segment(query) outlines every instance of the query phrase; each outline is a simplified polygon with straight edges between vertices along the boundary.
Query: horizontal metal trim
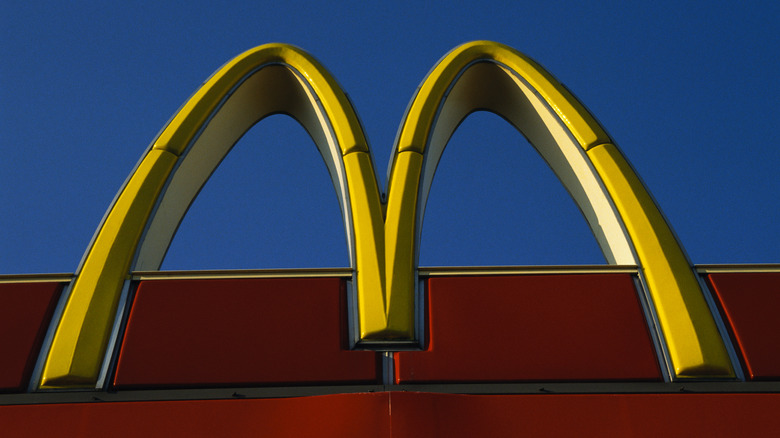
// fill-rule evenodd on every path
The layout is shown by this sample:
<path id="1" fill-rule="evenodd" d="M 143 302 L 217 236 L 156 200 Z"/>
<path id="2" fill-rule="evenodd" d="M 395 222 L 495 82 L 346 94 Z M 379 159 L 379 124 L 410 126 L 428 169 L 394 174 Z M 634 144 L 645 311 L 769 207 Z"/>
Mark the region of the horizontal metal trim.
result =
<path id="1" fill-rule="evenodd" d="M 694 267 L 698 273 L 702 274 L 715 273 L 780 273 L 780 264 L 713 264 L 709 265 L 695 265 Z"/>
<path id="2" fill-rule="evenodd" d="M 307 269 L 278 269 L 179 271 L 137 271 L 132 273 L 132 280 L 200 279 L 241 278 L 294 278 L 317 277 L 339 277 L 348 278 L 352 276 L 353 272 L 350 268 L 309 268 Z M 418 269 L 418 275 L 429 277 L 437 276 L 494 275 L 546 274 L 591 273 L 627 273 L 636 274 L 638 270 L 637 266 L 627 265 L 552 265 L 548 266 L 486 266 L 464 267 L 422 267 Z"/>
<path id="3" fill-rule="evenodd" d="M 131 278 L 136 281 L 145 280 L 170 280 L 193 279 L 235 279 L 239 278 L 243 279 L 250 278 L 297 278 L 326 277 L 351 278 L 353 273 L 352 269 L 346 268 L 312 268 L 308 269 L 269 269 L 247 270 L 213 270 L 191 271 L 137 271 L 132 273 Z"/>
<path id="4" fill-rule="evenodd" d="M 69 282 L 74 278 L 74 274 L 66 273 L 57 273 L 53 274 L 4 274 L 0 275 L 0 283 L 25 283 L 48 282 Z"/>
<path id="5" fill-rule="evenodd" d="M 780 382 L 710 381 L 712 382 L 676 382 L 672 383 L 660 382 L 545 382 L 523 383 L 473 383 L 451 384 L 413 384 L 397 385 L 390 389 L 395 390 L 441 393 L 466 394 L 617 394 L 652 394 L 675 393 L 780 393 Z"/>
<path id="6" fill-rule="evenodd" d="M 668 394 L 715 393 L 780 393 L 780 382 L 762 382 L 715 381 L 711 382 L 668 383 L 660 382 L 546 382 L 524 383 L 476 383 L 373 385 L 266 387 L 205 388 L 201 389 L 164 389 L 105 391 L 79 391 L 67 392 L 57 391 L 19 394 L 0 394 L 0 405 L 120 402 L 143 401 L 210 400 L 254 398 L 282 398 L 355 393 L 390 392 L 417 392 L 459 394 L 501 395 L 538 394 L 557 395 L 572 394 Z"/>
<path id="7" fill-rule="evenodd" d="M 599 273 L 625 273 L 636 274 L 638 270 L 637 266 L 629 265 L 552 265 L 548 266 L 486 266 L 464 267 L 422 267 L 418 268 L 418 274 L 425 277 L 448 276 L 474 276 L 507 275 L 555 274 L 576 274 Z"/>
<path id="8" fill-rule="evenodd" d="M 195 270 L 173 271 L 137 271 L 132 273 L 132 280 L 200 279 L 239 278 L 290 278 L 313 277 L 337 277 L 350 278 L 354 272 L 349 268 L 305 268 L 303 269 L 262 269 L 240 270 Z M 531 265 L 527 266 L 514 266 L 422 267 L 418 268 L 418 274 L 425 277 L 448 276 L 548 274 L 589 273 L 637 273 L 638 267 L 630 265 Z M 695 265 L 694 269 L 700 274 L 717 273 L 780 273 L 780 264 L 715 264 Z M 51 274 L 0 274 L 0 283 L 65 282 L 71 282 L 76 275 L 71 273 L 53 273 Z"/>
<path id="9" fill-rule="evenodd" d="M 236 399 L 251 398 L 283 398 L 338 394 L 380 392 L 385 391 L 385 387 L 381 385 L 344 385 L 342 386 L 332 386 L 254 387 L 205 388 L 191 389 L 159 389 L 100 391 L 74 391 L 68 392 L 57 390 L 33 393 L 15 394 L 0 394 L 0 405 L 78 403 L 93 402 L 171 401 Z"/>

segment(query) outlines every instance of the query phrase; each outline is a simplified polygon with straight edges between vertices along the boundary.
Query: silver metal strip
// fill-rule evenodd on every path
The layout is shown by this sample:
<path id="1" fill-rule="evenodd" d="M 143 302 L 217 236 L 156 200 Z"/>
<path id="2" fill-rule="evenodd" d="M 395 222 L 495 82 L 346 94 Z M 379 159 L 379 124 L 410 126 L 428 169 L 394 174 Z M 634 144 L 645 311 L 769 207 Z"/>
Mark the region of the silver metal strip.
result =
<path id="1" fill-rule="evenodd" d="M 416 288 L 415 293 L 415 335 L 419 348 L 423 350 L 427 348 L 427 343 L 426 343 L 428 328 L 426 324 L 427 306 L 427 280 L 419 278 L 419 274 L 417 274 Z"/>
<path id="2" fill-rule="evenodd" d="M 713 264 L 711 265 L 695 265 L 694 268 L 699 274 L 718 273 L 780 273 L 780 264 Z"/>
<path id="3" fill-rule="evenodd" d="M 112 373 L 109 373 L 115 360 L 114 356 L 118 354 L 118 348 L 121 343 L 118 338 L 123 331 L 126 324 L 126 313 L 129 313 L 128 302 L 132 280 L 125 280 L 120 297 L 108 343 L 104 355 L 104 359 L 98 377 L 96 384 L 96 389 L 101 389 L 106 387 L 107 381 L 111 381 Z"/>
<path id="4" fill-rule="evenodd" d="M 207 270 L 185 271 L 137 271 L 132 273 L 131 279 L 135 281 L 162 280 L 201 279 L 225 279 L 248 278 L 306 278 L 319 277 L 352 278 L 353 270 L 349 268 L 317 268 L 313 269 L 280 269 L 236 270 Z"/>
<path id="5" fill-rule="evenodd" d="M 670 383 L 674 375 L 671 364 L 671 361 L 662 331 L 660 327 L 655 309 L 654 304 L 648 290 L 644 285 L 644 279 L 638 274 L 634 279 L 636 292 L 640 302 L 645 319 L 656 353 L 658 363 L 664 382 Z"/>
<path id="6" fill-rule="evenodd" d="M 722 381 L 718 382 L 695 382 L 675 383 L 653 382 L 538 382 L 407 384 L 387 386 L 374 384 L 362 385 L 335 385 L 279 387 L 243 387 L 176 389 L 121 390 L 108 392 L 102 391 L 48 392 L 14 394 L 0 394 L 0 405 L 51 404 L 107 402 L 208 400 L 300 397 L 335 394 L 369 393 L 399 391 L 456 394 L 509 395 L 536 394 L 540 395 L 585 394 L 677 394 L 683 397 L 687 394 L 700 393 L 743 394 L 780 393 L 780 382 L 753 382 Z"/>
<path id="7" fill-rule="evenodd" d="M 346 281 L 347 318 L 348 328 L 348 346 L 350 350 L 355 349 L 360 339 L 359 327 L 358 306 L 357 292 L 355 287 L 356 281 L 354 275 Z"/>
<path id="8" fill-rule="evenodd" d="M 419 267 L 418 272 L 421 277 L 460 275 L 499 275 L 593 273 L 637 273 L 637 267 L 629 265 L 542 265 L 536 266 L 480 266 L 458 267 Z M 246 270 L 204 270 L 182 271 L 136 271 L 132 273 L 132 280 L 183 279 L 235 278 L 327 277 L 351 277 L 353 271 L 348 268 L 309 268 L 305 269 L 268 269 Z M 706 265 L 695 265 L 694 269 L 700 274 L 719 273 L 780 273 L 780 264 L 708 264 Z M 71 273 L 53 273 L 51 274 L 0 274 L 0 283 L 55 282 L 69 282 L 76 276 Z"/>
<path id="9" fill-rule="evenodd" d="M 389 386 L 394 385 L 395 379 L 394 353 L 391 351 L 386 351 L 381 353 L 382 378 L 382 382 L 385 386 Z"/>
<path id="10" fill-rule="evenodd" d="M 66 283 L 71 282 L 76 275 L 68 273 L 57 273 L 55 274 L 9 274 L 11 275 L 4 274 L 0 275 L 0 284 L 5 283 L 28 283 L 51 282 L 59 282 Z"/>
<path id="11" fill-rule="evenodd" d="M 545 274 L 575 274 L 598 273 L 623 273 L 636 274 L 638 270 L 637 266 L 627 265 L 565 265 L 563 266 L 499 266 L 455 267 L 422 267 L 418 269 L 419 275 L 425 277 L 448 276 L 477 276 L 500 275 L 522 275 Z"/>
<path id="12" fill-rule="evenodd" d="M 52 315 L 46 334 L 40 348 L 34 369 L 32 373 L 28 387 L 28 391 L 32 392 L 37 391 L 40 383 L 43 369 L 52 343 L 66 305 L 72 290 L 73 282 L 69 282 L 63 289 L 60 295 L 59 300 Z"/>
<path id="13" fill-rule="evenodd" d="M 698 281 L 706 302 L 728 354 L 729 358 L 738 380 L 742 381 L 746 380 L 744 372 L 742 368 L 740 358 L 733 343 L 726 324 L 723 319 L 720 311 L 713 295 L 705 280 L 702 275 L 695 275 Z"/>

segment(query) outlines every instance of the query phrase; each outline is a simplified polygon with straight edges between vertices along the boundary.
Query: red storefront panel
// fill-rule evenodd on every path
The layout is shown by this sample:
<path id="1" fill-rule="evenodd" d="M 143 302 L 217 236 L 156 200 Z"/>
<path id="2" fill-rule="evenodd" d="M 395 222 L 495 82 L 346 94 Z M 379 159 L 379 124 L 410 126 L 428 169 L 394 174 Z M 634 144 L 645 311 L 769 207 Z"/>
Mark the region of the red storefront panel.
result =
<path id="1" fill-rule="evenodd" d="M 426 382 L 490 382 L 546 380 L 660 380 L 661 376 L 654 348 L 637 295 L 632 275 L 627 274 L 572 274 L 568 275 L 542 275 L 466 277 L 436 277 L 428 280 L 428 344 L 425 351 L 396 353 L 396 378 L 399 383 Z"/>
<path id="2" fill-rule="evenodd" d="M 346 313 L 344 281 L 336 278 L 291 278 L 285 279 L 189 280 L 143 281 L 138 287 L 122 345 L 114 383 L 118 387 L 242 385 L 267 384 L 374 383 L 378 380 L 377 357 L 375 352 L 347 351 Z"/>
<path id="3" fill-rule="evenodd" d="M 780 284 L 780 273 L 711 273 L 709 279 L 716 296 L 719 299 L 727 320 L 730 324 L 739 349 L 743 356 L 749 379 L 780 378 Z"/>
<path id="4" fill-rule="evenodd" d="M 62 283 L 36 282 L 32 283 L 0 283 L 0 391 L 25 391 L 39 353 L 42 341 L 48 328 L 53 311 L 63 287 Z"/>

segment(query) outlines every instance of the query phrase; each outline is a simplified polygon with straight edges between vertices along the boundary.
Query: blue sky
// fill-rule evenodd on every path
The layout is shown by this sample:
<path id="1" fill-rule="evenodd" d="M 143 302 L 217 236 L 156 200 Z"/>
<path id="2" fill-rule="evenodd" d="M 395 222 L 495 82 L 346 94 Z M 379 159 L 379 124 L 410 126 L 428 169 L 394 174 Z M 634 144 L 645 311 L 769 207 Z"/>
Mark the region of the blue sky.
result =
<path id="1" fill-rule="evenodd" d="M 537 60 L 579 97 L 611 134 L 654 195 L 695 264 L 780 262 L 780 148 L 775 144 L 780 86 L 777 76 L 780 53 L 780 6 L 775 2 L 598 2 L 426 2 L 245 2 L 228 6 L 214 2 L 140 2 L 130 5 L 101 2 L 24 2 L 12 0 L 0 4 L 2 63 L 0 67 L 0 228 L 0 274 L 74 271 L 106 209 L 139 158 L 164 124 L 210 74 L 238 53 L 267 42 L 288 42 L 308 50 L 331 71 L 352 99 L 369 139 L 382 185 L 386 182 L 385 168 L 402 115 L 419 82 L 445 53 L 466 40 L 487 39 L 506 43 Z M 258 124 L 236 146 L 191 207 L 162 267 L 169 269 L 346 266 L 347 254 L 338 204 L 324 165 L 304 131 L 288 117 L 274 116 Z M 422 238 L 420 265 L 549 264 L 604 263 L 595 241 L 567 193 L 521 135 L 493 114 L 477 113 L 465 121 L 447 148 L 432 188 Z"/>

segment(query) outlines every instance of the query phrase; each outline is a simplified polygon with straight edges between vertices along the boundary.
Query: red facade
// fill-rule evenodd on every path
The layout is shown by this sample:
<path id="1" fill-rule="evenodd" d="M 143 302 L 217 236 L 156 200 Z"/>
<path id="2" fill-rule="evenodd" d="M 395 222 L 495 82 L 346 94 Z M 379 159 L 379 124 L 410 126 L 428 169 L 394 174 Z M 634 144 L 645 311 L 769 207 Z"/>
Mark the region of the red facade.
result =
<path id="1" fill-rule="evenodd" d="M 633 273 L 603 272 L 506 275 L 437 275 L 425 281 L 422 347 L 388 354 L 350 346 L 348 278 L 269 278 L 143 279 L 132 285 L 103 388 L 73 392 L 28 392 L 64 282 L 0 282 L 0 346 L 3 350 L 0 426 L 6 436 L 106 436 L 231 436 L 446 437 L 459 436 L 768 436 L 777 432 L 776 412 L 780 411 L 780 358 L 776 348 L 780 327 L 773 310 L 780 306 L 780 272 L 721 272 L 701 276 L 710 288 L 727 337 L 733 340 L 736 361 L 745 372 L 744 380 L 705 382 L 666 382 L 662 343 L 650 319 L 651 310 Z"/>

